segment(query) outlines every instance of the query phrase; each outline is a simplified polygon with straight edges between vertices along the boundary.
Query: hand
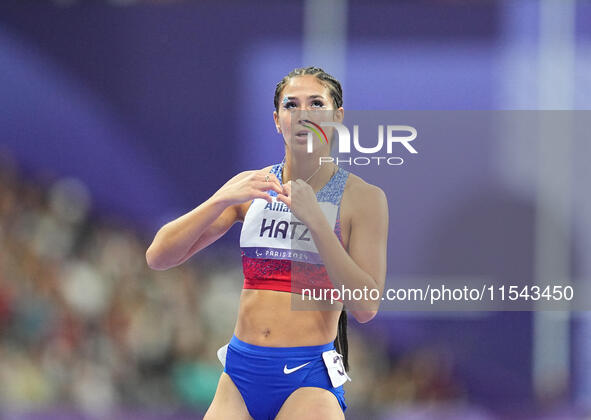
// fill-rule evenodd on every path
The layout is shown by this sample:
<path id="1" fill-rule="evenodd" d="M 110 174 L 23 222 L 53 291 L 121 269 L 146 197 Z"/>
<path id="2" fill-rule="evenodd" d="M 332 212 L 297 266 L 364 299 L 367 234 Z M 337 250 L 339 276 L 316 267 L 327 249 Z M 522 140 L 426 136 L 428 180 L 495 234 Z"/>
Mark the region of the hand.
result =
<path id="1" fill-rule="evenodd" d="M 290 181 L 283 185 L 285 191 L 277 195 L 277 200 L 286 204 L 290 209 L 293 215 L 308 227 L 314 226 L 320 218 L 325 217 L 318 203 L 315 192 L 311 186 L 302 179 L 296 179 L 294 182 Z"/>
<path id="2" fill-rule="evenodd" d="M 283 189 L 277 177 L 273 174 L 265 170 L 254 170 L 243 172 L 235 176 L 227 182 L 214 194 L 228 205 L 239 204 L 257 198 L 261 198 L 272 203 L 272 197 L 268 194 L 267 190 L 273 190 L 278 193 L 282 193 Z M 264 180 L 268 174 L 268 181 Z"/>

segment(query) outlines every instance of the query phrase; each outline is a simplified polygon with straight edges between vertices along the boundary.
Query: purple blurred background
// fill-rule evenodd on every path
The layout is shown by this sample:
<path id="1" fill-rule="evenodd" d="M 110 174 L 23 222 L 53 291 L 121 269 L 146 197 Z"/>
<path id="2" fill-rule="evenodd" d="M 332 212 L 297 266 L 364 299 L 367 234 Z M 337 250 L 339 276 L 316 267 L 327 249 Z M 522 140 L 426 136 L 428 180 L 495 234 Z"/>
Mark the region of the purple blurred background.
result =
<path id="1" fill-rule="evenodd" d="M 199 205 L 236 173 L 281 161 L 284 142 L 275 132 L 272 120 L 274 85 L 294 67 L 318 64 L 343 82 L 345 110 L 453 110 L 585 110 L 591 106 L 591 1 L 429 1 L 411 2 L 340 0 L 295 2 L 183 1 L 38 1 L 4 0 L 0 5 L 0 153 L 2 157 L 2 228 L 0 279 L 0 406 L 6 418 L 129 418 L 164 419 L 199 418 L 207 407 L 221 370 L 214 351 L 231 336 L 241 279 L 238 247 L 239 225 L 184 267 L 157 274 L 146 267 L 142 255 L 158 227 Z M 424 156 L 392 172 L 390 203 L 389 277 L 495 275 L 504 279 L 591 278 L 591 222 L 589 139 L 560 139 L 550 146 L 501 135 L 488 142 L 477 138 L 460 153 L 450 153 L 449 142 L 430 142 Z M 368 325 L 351 325 L 353 370 L 348 418 L 578 418 L 591 409 L 591 326 L 585 313 L 549 317 L 528 312 L 405 313 L 384 311 Z M 228 313 L 219 320 L 215 303 L 224 305 Z M 164 311 L 170 314 L 159 321 L 154 333 L 147 332 Z M 557 252 L 544 243 L 554 236 Z M 466 262 L 466 251 L 478 247 Z M 556 164 L 544 171 L 550 157 Z"/>

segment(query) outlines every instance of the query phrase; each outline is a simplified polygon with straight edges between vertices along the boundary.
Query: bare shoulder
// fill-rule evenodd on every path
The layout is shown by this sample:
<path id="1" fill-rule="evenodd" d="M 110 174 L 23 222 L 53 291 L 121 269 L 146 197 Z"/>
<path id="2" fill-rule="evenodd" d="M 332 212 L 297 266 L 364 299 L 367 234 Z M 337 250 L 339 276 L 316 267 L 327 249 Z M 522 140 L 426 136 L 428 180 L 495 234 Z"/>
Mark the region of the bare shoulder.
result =
<path id="1" fill-rule="evenodd" d="M 351 241 L 367 235 L 374 240 L 379 237 L 380 232 L 387 232 L 388 228 L 388 217 L 389 213 L 387 197 L 384 191 L 379 187 L 367 182 L 357 175 L 350 173 L 348 177 L 341 202 L 342 235 L 344 240 L 345 247 L 349 253 L 354 248 Z M 352 235 L 356 232 L 355 236 Z"/>
<path id="2" fill-rule="evenodd" d="M 353 209 L 367 207 L 368 204 L 377 205 L 387 205 L 387 198 L 385 192 L 378 186 L 368 183 L 360 177 L 350 172 L 349 174 L 343 195 L 343 201 L 346 201 L 346 206 Z"/>
<path id="3" fill-rule="evenodd" d="M 240 221 L 244 221 L 244 218 L 252 201 L 253 200 L 249 200 L 249 201 L 235 205 L 237 206 L 238 218 Z M 263 168 L 256 170 L 250 170 L 244 171 L 238 174 L 234 178 L 235 180 L 239 180 L 245 177 L 254 172 L 258 171 L 269 172 L 274 165 L 270 165 Z"/>
<path id="4" fill-rule="evenodd" d="M 343 242 L 347 251 L 350 251 L 351 233 L 355 227 L 360 227 L 364 232 L 368 229 L 363 227 L 365 223 L 378 223 L 376 229 L 381 230 L 387 229 L 387 221 L 389 212 L 386 195 L 381 188 L 367 182 L 360 177 L 350 172 L 347 180 L 341 201 L 341 221 Z"/>

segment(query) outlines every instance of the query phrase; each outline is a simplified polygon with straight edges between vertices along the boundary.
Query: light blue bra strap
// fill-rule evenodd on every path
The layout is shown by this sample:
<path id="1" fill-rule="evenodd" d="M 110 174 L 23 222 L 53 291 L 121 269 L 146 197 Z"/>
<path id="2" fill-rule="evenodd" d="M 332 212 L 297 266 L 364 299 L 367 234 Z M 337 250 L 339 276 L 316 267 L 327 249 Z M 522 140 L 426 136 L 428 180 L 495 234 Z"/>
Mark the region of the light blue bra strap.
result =
<path id="1" fill-rule="evenodd" d="M 276 164 L 271 168 L 270 173 L 274 174 L 279 179 L 281 186 L 282 184 L 281 176 L 282 164 L 283 162 Z M 272 196 L 276 196 L 277 192 L 273 190 L 269 190 L 269 194 Z"/>
<path id="2" fill-rule="evenodd" d="M 317 195 L 317 200 L 319 201 L 330 202 L 338 206 L 339 206 L 343 192 L 345 187 L 349 172 L 339 166 L 337 172 L 333 177 L 326 186 L 319 191 Z"/>

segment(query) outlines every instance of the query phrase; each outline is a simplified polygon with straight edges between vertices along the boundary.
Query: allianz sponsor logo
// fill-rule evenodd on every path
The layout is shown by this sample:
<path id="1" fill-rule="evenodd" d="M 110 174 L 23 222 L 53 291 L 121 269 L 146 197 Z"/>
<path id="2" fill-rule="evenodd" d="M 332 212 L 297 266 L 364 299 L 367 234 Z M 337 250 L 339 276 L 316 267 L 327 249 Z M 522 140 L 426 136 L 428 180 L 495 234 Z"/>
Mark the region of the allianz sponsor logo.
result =
<path id="1" fill-rule="evenodd" d="M 268 210 L 282 212 L 291 212 L 291 211 L 287 205 L 285 205 L 285 203 L 277 201 L 272 201 L 274 202 L 268 203 L 265 205 L 264 210 Z"/>

